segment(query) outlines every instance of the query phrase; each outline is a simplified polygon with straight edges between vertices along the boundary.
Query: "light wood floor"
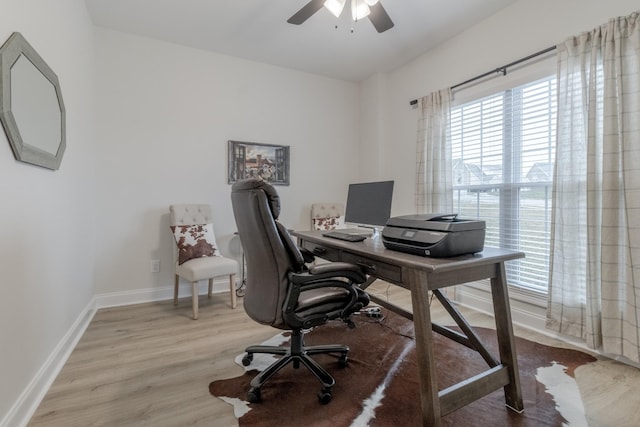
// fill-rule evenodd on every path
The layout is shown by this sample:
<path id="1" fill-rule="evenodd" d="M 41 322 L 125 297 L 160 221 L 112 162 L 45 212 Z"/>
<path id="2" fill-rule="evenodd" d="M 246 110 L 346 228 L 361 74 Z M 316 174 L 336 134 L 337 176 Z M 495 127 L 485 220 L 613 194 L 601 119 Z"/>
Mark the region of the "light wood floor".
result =
<path id="1" fill-rule="evenodd" d="M 237 309 L 230 309 L 228 294 L 214 294 L 210 300 L 201 295 L 199 320 L 192 320 L 190 299 L 181 300 L 178 307 L 167 301 L 99 310 L 31 420 L 29 426 L 65 427 L 82 426 L 237 426 L 230 406 L 211 396 L 208 391 L 210 381 L 241 375 L 243 371 L 233 360 L 247 345 L 261 342 L 277 333 L 274 329 L 259 325 L 248 318 L 243 309 L 240 297 Z M 610 361 L 605 361 L 578 378 L 591 426 L 633 426 L 640 417 L 640 373 L 636 369 Z M 378 281 L 370 290 L 410 309 L 409 292 Z M 492 318 L 462 309 L 467 319 L 474 325 L 492 327 Z M 552 345 L 560 345 L 558 341 L 515 327 L 517 335 Z M 449 324 L 448 316 L 435 300 L 432 305 L 432 319 Z"/>

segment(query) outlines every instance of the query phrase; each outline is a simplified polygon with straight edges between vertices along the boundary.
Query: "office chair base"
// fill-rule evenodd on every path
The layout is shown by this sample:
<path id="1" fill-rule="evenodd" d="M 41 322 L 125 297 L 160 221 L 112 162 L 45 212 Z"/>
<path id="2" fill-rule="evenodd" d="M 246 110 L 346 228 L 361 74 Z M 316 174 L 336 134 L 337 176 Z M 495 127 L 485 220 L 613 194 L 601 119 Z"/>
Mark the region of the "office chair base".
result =
<path id="1" fill-rule="evenodd" d="M 275 374 L 289 363 L 293 363 L 294 368 L 298 368 L 302 364 L 321 381 L 323 387 L 318 394 L 319 401 L 323 404 L 330 403 L 332 396 L 332 388 L 335 382 L 332 376 L 314 360 L 309 356 L 319 354 L 340 353 L 339 364 L 344 367 L 347 365 L 349 347 L 342 345 L 326 345 L 305 347 L 303 343 L 302 331 L 292 331 L 290 348 L 258 345 L 249 347 L 244 351 L 248 352 L 242 359 L 243 366 L 247 366 L 252 362 L 254 353 L 282 355 L 282 357 L 252 379 L 247 396 L 247 400 L 252 403 L 258 403 L 261 399 L 261 387 Z"/>

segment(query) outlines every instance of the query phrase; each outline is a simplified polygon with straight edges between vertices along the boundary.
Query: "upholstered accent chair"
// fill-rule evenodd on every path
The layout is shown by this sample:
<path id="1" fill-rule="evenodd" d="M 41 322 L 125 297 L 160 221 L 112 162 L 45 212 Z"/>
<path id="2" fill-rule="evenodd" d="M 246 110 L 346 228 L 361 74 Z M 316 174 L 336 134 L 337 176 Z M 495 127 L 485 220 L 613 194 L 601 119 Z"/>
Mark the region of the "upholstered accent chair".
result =
<path id="1" fill-rule="evenodd" d="M 278 220 L 280 212 L 280 199 L 274 187 L 261 180 L 251 179 L 237 182 L 232 186 L 231 199 L 238 232 L 244 249 L 248 274 L 244 303 L 245 312 L 256 322 L 291 332 L 289 347 L 257 345 L 246 348 L 243 364 L 249 366 L 255 352 L 283 356 L 251 380 L 247 398 L 251 402 L 261 401 L 261 389 L 266 382 L 281 369 L 293 361 L 293 368 L 299 368 L 301 364 L 311 371 L 323 385 L 318 395 L 321 403 L 326 404 L 331 400 L 332 388 L 335 382 L 331 375 L 310 356 L 329 352 L 339 355 L 338 363 L 344 366 L 347 362 L 348 346 L 332 344 L 316 346 L 305 346 L 303 331 L 322 325 L 331 320 L 341 320 L 350 326 L 355 326 L 349 316 L 369 304 L 369 296 L 357 286 L 365 281 L 366 277 L 360 267 L 351 263 L 329 262 L 318 265 L 308 264 L 312 260 L 304 257 L 286 228 Z"/>
<path id="2" fill-rule="evenodd" d="M 332 230 L 338 228 L 342 228 L 344 220 L 344 205 L 341 203 L 328 202 L 326 203 L 315 203 L 311 205 L 311 230 Z"/>
<path id="3" fill-rule="evenodd" d="M 178 304 L 178 294 L 181 277 L 192 284 L 192 298 L 193 318 L 198 319 L 198 300 L 199 296 L 198 283 L 202 280 L 208 280 L 208 298 L 212 296 L 214 277 L 228 276 L 231 299 L 231 307 L 236 309 L 235 275 L 238 270 L 238 264 L 236 260 L 223 257 L 217 246 L 213 229 L 212 209 L 210 205 L 202 204 L 176 204 L 170 206 L 170 226 L 175 238 L 177 249 L 173 252 L 176 256 L 175 263 L 174 306 Z"/>

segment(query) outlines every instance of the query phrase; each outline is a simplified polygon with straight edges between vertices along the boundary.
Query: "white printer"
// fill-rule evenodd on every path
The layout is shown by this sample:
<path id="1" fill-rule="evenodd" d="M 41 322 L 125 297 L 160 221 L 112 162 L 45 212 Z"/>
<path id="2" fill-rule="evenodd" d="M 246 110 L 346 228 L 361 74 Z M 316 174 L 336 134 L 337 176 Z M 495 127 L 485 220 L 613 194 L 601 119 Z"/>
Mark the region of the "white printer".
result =
<path id="1" fill-rule="evenodd" d="M 386 248 L 423 256 L 440 257 L 449 257 L 483 251 L 485 236 L 485 221 L 477 220 L 459 219 L 456 214 L 445 214 L 433 213 L 428 214 L 399 216 L 390 218 L 383 229 L 382 234 L 383 243 Z"/>

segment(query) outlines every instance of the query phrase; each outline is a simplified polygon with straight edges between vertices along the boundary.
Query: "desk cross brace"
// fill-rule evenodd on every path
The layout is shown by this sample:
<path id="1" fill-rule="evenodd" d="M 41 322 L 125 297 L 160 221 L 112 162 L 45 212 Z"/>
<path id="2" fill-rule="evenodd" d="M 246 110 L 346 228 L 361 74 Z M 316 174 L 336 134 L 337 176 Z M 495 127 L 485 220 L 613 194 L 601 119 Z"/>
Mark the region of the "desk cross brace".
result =
<path id="1" fill-rule="evenodd" d="M 440 289 L 436 289 L 432 291 L 452 318 L 464 333 L 464 335 L 458 332 L 433 323 L 433 330 L 451 339 L 479 352 L 488 365 L 492 368 L 498 366 L 499 362 L 489 353 L 481 341 L 479 337 L 463 317 L 456 307 L 454 307 L 449 299 L 442 293 Z"/>
<path id="2" fill-rule="evenodd" d="M 492 391 L 510 383 L 508 368 L 496 360 L 489 352 L 476 333 L 458 310 L 439 288 L 431 291 L 437 298 L 463 332 L 463 333 L 438 324 L 432 323 L 432 331 L 440 334 L 478 352 L 489 366 L 489 370 L 438 392 L 440 400 L 440 415 L 443 416 L 457 409 L 478 399 Z M 397 306 L 375 295 L 370 295 L 370 300 L 412 321 L 414 320 L 412 313 Z M 366 289 L 376 278 L 370 276 L 368 280 L 360 287 Z"/>
<path id="3" fill-rule="evenodd" d="M 432 330 L 437 333 L 478 352 L 492 369 L 500 364 L 488 351 L 481 341 L 479 337 L 457 309 L 445 295 L 438 288 L 432 291 L 452 318 L 464 333 L 462 333 L 436 323 L 432 323 Z M 369 295 L 371 300 L 377 304 L 386 308 L 412 321 L 413 321 L 413 314 L 375 295 Z M 370 276 L 368 280 L 360 286 L 365 289 L 376 279 Z"/>

